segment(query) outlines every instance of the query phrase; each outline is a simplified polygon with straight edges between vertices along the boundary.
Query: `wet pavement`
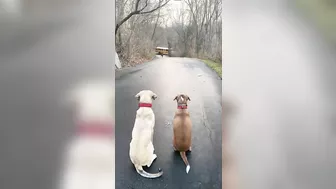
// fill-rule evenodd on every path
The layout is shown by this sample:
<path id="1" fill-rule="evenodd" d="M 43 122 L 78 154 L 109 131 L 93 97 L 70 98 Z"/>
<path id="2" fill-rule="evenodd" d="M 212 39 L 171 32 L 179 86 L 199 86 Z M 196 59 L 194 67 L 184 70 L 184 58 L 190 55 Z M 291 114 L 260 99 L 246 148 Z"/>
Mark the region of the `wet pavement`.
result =
<path id="1" fill-rule="evenodd" d="M 336 185 L 335 177 L 336 173 L 335 122 L 335 71 L 335 52 L 321 34 L 302 18 L 284 1 L 275 0 L 271 1 L 256 0 L 252 1 L 237 1 L 225 2 L 223 8 L 223 62 L 223 94 L 226 100 L 230 100 L 237 106 L 237 111 L 228 130 L 231 144 L 236 158 L 238 168 L 240 184 L 242 189 L 333 189 Z"/>
<path id="2" fill-rule="evenodd" d="M 156 189 L 160 188 L 175 189 L 190 188 L 206 189 L 210 188 L 217 189 L 221 189 L 221 81 L 214 71 L 210 69 L 204 64 L 195 59 L 179 58 L 160 58 L 135 68 L 132 68 L 116 72 L 116 161 L 116 189 L 129 189 L 133 188 L 140 189 Z M 165 174 L 160 178 L 152 180 L 143 178 L 135 171 L 134 167 L 129 158 L 129 145 L 136 112 L 138 108 L 138 103 L 134 96 L 136 94 L 143 89 L 149 89 L 156 93 L 158 97 L 153 103 L 153 108 L 156 118 L 154 137 L 154 142 L 155 152 L 159 157 L 148 170 L 148 172 L 155 172 L 161 167 Z M 188 108 L 190 112 L 193 125 L 193 151 L 187 156 L 191 167 L 189 174 L 185 174 L 185 166 L 181 158 L 178 153 L 174 153 L 172 146 L 172 121 L 176 107 L 176 102 L 172 100 L 179 93 L 185 93 L 189 95 L 191 99 Z"/>
<path id="3" fill-rule="evenodd" d="M 18 188 L 33 189 L 51 189 L 57 184 L 60 173 L 63 148 L 72 133 L 74 127 L 70 107 L 65 105 L 62 100 L 69 89 L 78 82 L 92 78 L 107 78 L 114 86 L 114 73 L 113 36 L 113 28 L 112 21 L 114 15 L 111 11 L 111 1 L 97 1 L 87 2 L 75 0 L 69 1 L 8 1 L 0 0 L 1 7 L 5 3 L 19 3 L 19 5 L 6 5 L 8 11 L 0 10 L 0 118 L 1 122 L 0 133 L 0 147 L 1 151 L 0 172 L 0 188 L 14 189 Z"/>

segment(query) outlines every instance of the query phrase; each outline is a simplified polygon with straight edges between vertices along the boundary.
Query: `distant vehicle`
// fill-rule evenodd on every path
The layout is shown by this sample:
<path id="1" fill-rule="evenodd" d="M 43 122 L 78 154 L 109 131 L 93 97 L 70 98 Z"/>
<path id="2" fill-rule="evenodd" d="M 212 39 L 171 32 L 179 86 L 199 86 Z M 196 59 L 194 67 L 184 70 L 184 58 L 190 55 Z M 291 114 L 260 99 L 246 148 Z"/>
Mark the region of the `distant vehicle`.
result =
<path id="1" fill-rule="evenodd" d="M 155 51 L 157 55 L 161 55 L 163 58 L 163 55 L 169 55 L 169 49 L 165 47 L 157 47 L 156 46 Z"/>

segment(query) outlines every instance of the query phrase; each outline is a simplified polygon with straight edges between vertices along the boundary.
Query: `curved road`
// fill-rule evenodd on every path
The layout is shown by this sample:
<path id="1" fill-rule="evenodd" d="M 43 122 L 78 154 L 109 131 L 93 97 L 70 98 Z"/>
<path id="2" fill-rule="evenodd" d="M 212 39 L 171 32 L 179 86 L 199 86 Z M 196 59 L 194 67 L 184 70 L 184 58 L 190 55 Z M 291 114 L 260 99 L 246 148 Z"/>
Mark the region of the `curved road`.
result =
<path id="1" fill-rule="evenodd" d="M 163 57 L 137 67 L 116 72 L 116 134 L 116 189 L 156 189 L 160 188 L 175 189 L 193 188 L 202 189 L 206 189 L 210 188 L 217 189 L 221 189 L 221 81 L 214 71 L 198 60 L 183 58 L 169 58 Z M 156 117 L 156 121 L 154 135 L 154 148 L 158 158 L 148 170 L 150 172 L 156 172 L 158 168 L 162 168 L 165 174 L 160 178 L 152 180 L 143 178 L 136 172 L 129 158 L 129 145 L 131 138 L 131 134 L 134 123 L 136 110 L 138 109 L 138 102 L 134 97 L 139 91 L 145 89 L 149 89 L 156 93 L 158 97 L 153 103 L 153 110 Z M 193 151 L 187 156 L 191 167 L 189 174 L 185 174 L 185 166 L 179 154 L 173 152 L 172 143 L 172 121 L 176 107 L 176 102 L 172 100 L 179 93 L 185 93 L 189 95 L 191 99 L 188 108 L 190 112 L 193 125 Z"/>
<path id="2" fill-rule="evenodd" d="M 70 107 L 62 105 L 62 99 L 68 90 L 78 82 L 92 78 L 107 78 L 114 86 L 114 74 L 113 33 L 112 19 L 114 15 L 111 10 L 112 1 L 91 1 L 91 3 L 76 0 L 66 1 L 4 1 L 0 0 L 0 4 L 13 2 L 22 3 L 17 5 L 6 5 L 13 8 L 5 12 L 1 8 L 0 21 L 0 117 L 1 122 L 0 131 L 0 147 L 1 151 L 0 172 L 0 184 L 1 188 L 13 189 L 17 188 L 34 189 L 50 189 L 57 184 L 61 163 L 63 148 L 71 134 L 74 127 Z"/>
<path id="3" fill-rule="evenodd" d="M 235 154 L 237 163 L 241 188 L 259 189 L 333 189 L 336 185 L 335 177 L 336 173 L 335 106 L 335 52 L 313 27 L 298 16 L 296 11 L 288 7 L 293 6 L 281 0 L 258 0 L 246 1 L 228 1 L 223 4 L 223 54 L 224 58 L 223 75 L 223 96 L 237 105 L 237 111 L 229 128 L 230 143 Z"/>

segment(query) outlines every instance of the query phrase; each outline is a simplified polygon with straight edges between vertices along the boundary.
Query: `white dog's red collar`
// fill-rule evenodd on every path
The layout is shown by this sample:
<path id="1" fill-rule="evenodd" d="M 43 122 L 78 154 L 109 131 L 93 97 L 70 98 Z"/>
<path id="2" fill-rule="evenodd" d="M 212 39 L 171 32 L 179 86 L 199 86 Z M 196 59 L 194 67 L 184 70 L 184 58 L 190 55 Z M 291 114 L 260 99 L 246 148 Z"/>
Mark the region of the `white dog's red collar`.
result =
<path id="1" fill-rule="evenodd" d="M 187 105 L 178 105 L 178 107 L 176 108 L 181 109 L 187 109 Z"/>
<path id="2" fill-rule="evenodd" d="M 83 121 L 79 123 L 78 124 L 77 129 L 77 133 L 80 135 L 86 135 L 103 136 L 113 136 L 114 132 L 114 125 L 115 124 L 106 122 L 107 123 L 96 121 Z"/>
<path id="3" fill-rule="evenodd" d="M 139 107 L 147 107 L 151 108 L 152 106 L 152 104 L 150 103 L 139 103 Z"/>

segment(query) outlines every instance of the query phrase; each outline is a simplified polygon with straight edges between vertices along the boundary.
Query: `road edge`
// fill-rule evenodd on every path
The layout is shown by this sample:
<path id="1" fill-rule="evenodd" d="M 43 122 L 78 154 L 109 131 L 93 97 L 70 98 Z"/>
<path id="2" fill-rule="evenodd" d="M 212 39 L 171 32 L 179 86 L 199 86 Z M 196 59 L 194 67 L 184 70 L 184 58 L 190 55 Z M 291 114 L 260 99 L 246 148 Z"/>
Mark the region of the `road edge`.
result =
<path id="1" fill-rule="evenodd" d="M 216 74 L 222 81 L 222 75 L 221 75 L 210 66 L 203 60 L 201 59 L 196 59 L 201 62 L 205 65 L 215 73 L 216 73 Z"/>

